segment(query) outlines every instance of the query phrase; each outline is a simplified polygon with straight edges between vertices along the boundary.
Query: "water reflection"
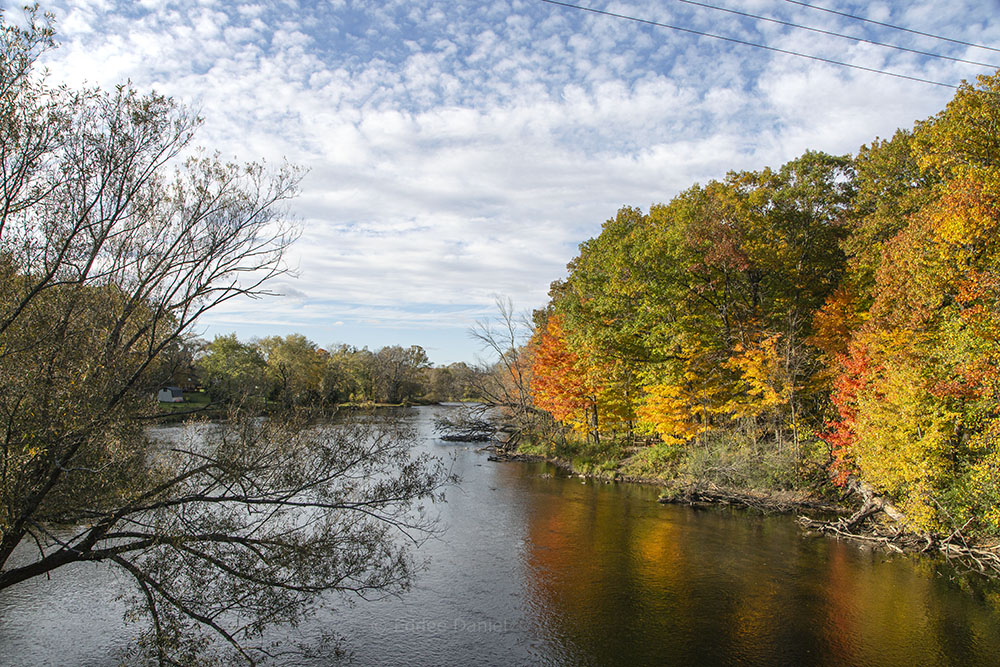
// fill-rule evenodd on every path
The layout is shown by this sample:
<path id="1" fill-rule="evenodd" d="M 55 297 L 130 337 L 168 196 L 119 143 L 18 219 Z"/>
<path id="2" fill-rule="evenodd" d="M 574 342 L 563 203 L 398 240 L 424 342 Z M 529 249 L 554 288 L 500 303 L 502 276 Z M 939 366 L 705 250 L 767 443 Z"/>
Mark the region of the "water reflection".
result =
<path id="1" fill-rule="evenodd" d="M 745 512 L 658 506 L 649 489 L 561 480 L 521 481 L 538 495 L 525 514 L 529 537 L 526 559 L 533 581 L 529 589 L 539 628 L 562 649 L 563 656 L 573 664 L 634 664 L 638 663 L 886 665 L 891 664 L 995 664 L 1000 652 L 1000 618 L 995 609 L 914 565 L 910 557 L 894 557 L 826 538 L 804 538 L 790 517 L 763 517 Z M 518 470 L 508 470 L 509 484 L 517 484 Z"/>

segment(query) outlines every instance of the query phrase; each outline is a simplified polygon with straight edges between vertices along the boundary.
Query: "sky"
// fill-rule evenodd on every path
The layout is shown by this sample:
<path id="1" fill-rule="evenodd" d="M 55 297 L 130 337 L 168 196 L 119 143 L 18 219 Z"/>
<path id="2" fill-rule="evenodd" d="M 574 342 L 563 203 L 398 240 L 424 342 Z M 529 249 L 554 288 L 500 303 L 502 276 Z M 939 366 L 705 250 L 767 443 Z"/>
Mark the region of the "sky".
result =
<path id="1" fill-rule="evenodd" d="M 206 339 L 233 331 L 241 338 L 302 333 L 323 347 L 339 343 L 369 347 L 421 345 L 435 364 L 487 358 L 467 331 L 476 322 L 495 316 L 498 295 L 525 312 L 545 305 L 550 282 L 562 278 L 578 247 L 624 204 L 647 209 L 690 187 L 738 170 L 778 166 L 810 149 L 841 155 L 942 110 L 955 90 L 792 56 L 535 0 L 285 0 L 272 2 L 72 0 L 41 3 L 54 16 L 59 48 L 43 57 L 53 82 L 110 88 L 123 82 L 171 96 L 205 118 L 195 143 L 237 161 L 291 162 L 307 170 L 299 196 L 287 206 L 302 233 L 286 257 L 292 272 L 269 286 L 282 296 L 228 303 L 201 318 L 196 332 Z M 996 69 L 925 56 L 733 15 L 675 0 L 579 0 L 573 4 L 953 85 Z M 963 41 L 1000 47 L 1000 0 L 900 1 L 808 0 L 816 5 Z M 704 0 L 708 4 L 929 52 L 1000 66 L 1000 53 L 910 34 L 805 7 L 788 0 Z M 15 17 L 21 2 L 1 1 L 7 16 Z"/>

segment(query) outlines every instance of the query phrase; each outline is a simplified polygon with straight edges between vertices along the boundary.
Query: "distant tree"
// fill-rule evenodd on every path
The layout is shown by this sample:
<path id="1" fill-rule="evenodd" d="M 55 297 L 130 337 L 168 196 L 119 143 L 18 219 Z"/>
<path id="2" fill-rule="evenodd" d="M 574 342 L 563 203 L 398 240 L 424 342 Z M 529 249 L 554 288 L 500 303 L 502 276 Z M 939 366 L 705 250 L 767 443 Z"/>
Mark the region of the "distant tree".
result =
<path id="1" fill-rule="evenodd" d="M 455 391 L 455 384 L 454 379 L 448 367 L 428 366 L 419 373 L 419 383 L 421 387 L 423 399 L 434 402 L 450 401 Z"/>
<path id="2" fill-rule="evenodd" d="M 253 345 L 240 342 L 235 334 L 219 335 L 206 346 L 195 362 L 199 377 L 213 401 L 227 402 L 250 396 L 265 397 L 269 392 L 270 380 L 267 375 L 267 363 L 260 351 Z"/>
<path id="3" fill-rule="evenodd" d="M 284 337 L 271 336 L 256 340 L 255 345 L 265 360 L 272 387 L 272 397 L 287 406 L 298 405 L 314 405 L 320 403 L 323 368 L 327 357 L 320 353 L 316 345 L 302 334 L 293 333 Z"/>
<path id="4" fill-rule="evenodd" d="M 325 401 L 330 404 L 351 401 L 363 402 L 375 400 L 375 366 L 373 353 L 366 348 L 358 348 L 344 344 L 338 344 L 330 347 L 324 363 L 321 391 Z"/>
<path id="5" fill-rule="evenodd" d="M 473 399 L 477 398 L 475 391 L 477 371 L 464 362 L 457 362 L 444 366 L 427 367 L 421 374 L 420 383 L 426 399 L 434 401 L 457 401 Z"/>
<path id="6" fill-rule="evenodd" d="M 394 404 L 413 399 L 422 393 L 419 381 L 420 371 L 430 365 L 426 353 L 419 345 L 406 348 L 399 346 L 386 346 L 375 352 L 374 362 L 379 399 L 383 402 Z"/>
<path id="7" fill-rule="evenodd" d="M 451 379 L 452 392 L 449 398 L 452 400 L 475 400 L 479 398 L 477 391 L 477 387 L 480 383 L 479 378 L 480 370 L 463 362 L 458 362 L 450 364 L 446 367 Z"/>

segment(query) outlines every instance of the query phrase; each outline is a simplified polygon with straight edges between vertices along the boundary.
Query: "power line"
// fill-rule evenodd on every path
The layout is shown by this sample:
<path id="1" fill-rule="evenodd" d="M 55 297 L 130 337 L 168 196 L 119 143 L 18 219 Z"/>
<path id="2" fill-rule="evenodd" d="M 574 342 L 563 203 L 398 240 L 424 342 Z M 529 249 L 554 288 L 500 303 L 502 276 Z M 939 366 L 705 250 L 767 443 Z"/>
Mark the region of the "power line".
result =
<path id="1" fill-rule="evenodd" d="M 903 27 L 858 16 L 844 12 L 810 4 L 799 0 L 785 0 L 783 1 L 820 11 L 825 12 L 897 30 L 958 44 L 987 50 L 995 52 L 1000 52 L 1000 48 L 996 48 L 924 32 Z"/>
<path id="2" fill-rule="evenodd" d="M 541 2 L 635 22 L 721 40 L 729 42 L 826 63 L 918 82 L 958 90 L 959 86 L 914 76 L 891 72 L 816 56 L 719 35 L 630 16 L 554 0 L 541 0 Z"/>
<path id="3" fill-rule="evenodd" d="M 770 17 L 762 16 L 692 0 L 674 0 L 682 3 L 745 17 L 818 33 L 870 44 L 878 46 L 921 55 L 985 67 L 992 69 L 999 69 L 1000 65 L 969 60 L 931 52 L 924 51 L 845 34 L 799 24 Z"/>

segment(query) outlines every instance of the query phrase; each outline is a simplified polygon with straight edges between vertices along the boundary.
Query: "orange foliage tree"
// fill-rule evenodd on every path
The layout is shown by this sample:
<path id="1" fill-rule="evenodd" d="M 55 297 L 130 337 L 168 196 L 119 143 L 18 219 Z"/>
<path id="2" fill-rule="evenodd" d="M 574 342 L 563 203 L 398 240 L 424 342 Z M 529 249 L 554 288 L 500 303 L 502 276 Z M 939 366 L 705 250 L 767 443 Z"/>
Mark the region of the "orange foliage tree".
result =
<path id="1" fill-rule="evenodd" d="M 926 177 L 919 185 L 928 193 L 905 198 L 922 204 L 889 225 L 898 230 L 883 242 L 870 293 L 871 307 L 863 316 L 868 320 L 854 331 L 848 355 L 840 355 L 841 370 L 832 397 L 839 414 L 824 435 L 837 457 L 841 476 L 850 468 L 877 490 L 897 500 L 912 529 L 942 531 L 963 527 L 983 535 L 1000 533 L 1000 424 L 998 364 L 1000 357 L 1000 252 L 996 240 L 1000 227 L 1000 145 L 996 129 L 1000 124 L 1000 76 L 981 77 L 978 86 L 966 85 L 942 113 L 918 125 L 912 137 L 912 156 Z M 871 219 L 858 226 L 871 236 Z"/>
<path id="2" fill-rule="evenodd" d="M 562 326 L 562 315 L 553 314 L 548 317 L 544 330 L 537 333 L 531 345 L 532 355 L 531 391 L 534 405 L 552 415 L 556 420 L 597 438 L 598 421 L 596 397 L 597 388 L 593 383 L 579 355 L 569 349 Z"/>

